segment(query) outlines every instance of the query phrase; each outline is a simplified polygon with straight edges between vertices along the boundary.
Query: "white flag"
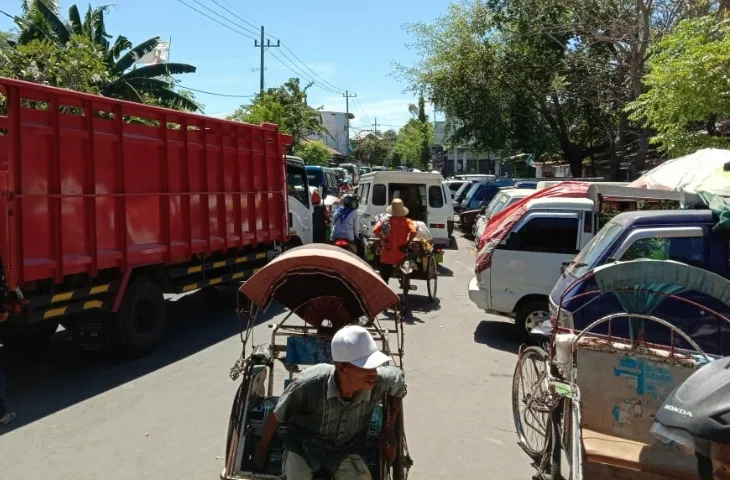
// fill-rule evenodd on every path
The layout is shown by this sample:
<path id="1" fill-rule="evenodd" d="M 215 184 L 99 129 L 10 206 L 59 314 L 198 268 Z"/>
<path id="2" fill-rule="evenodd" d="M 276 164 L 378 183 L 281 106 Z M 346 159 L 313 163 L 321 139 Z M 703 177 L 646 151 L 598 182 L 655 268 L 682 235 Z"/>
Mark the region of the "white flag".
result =
<path id="1" fill-rule="evenodd" d="M 169 62 L 170 44 L 169 42 L 159 42 L 157 46 L 151 51 L 142 57 L 138 59 L 136 63 L 139 65 L 155 65 Z"/>

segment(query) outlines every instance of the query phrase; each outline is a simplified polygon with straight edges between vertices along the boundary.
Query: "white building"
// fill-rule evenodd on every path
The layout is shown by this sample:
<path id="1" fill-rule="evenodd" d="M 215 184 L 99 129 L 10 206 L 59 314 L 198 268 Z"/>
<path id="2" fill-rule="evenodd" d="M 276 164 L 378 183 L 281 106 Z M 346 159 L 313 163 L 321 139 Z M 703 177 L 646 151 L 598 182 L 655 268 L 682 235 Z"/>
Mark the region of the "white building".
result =
<path id="1" fill-rule="evenodd" d="M 323 111 L 319 111 L 323 125 L 328 133 L 321 135 L 312 135 L 307 138 L 314 140 L 320 140 L 324 142 L 329 146 L 346 156 L 350 155 L 350 144 L 347 133 L 347 114 L 343 112 Z M 350 113 L 350 120 L 355 119 L 354 115 Z"/>

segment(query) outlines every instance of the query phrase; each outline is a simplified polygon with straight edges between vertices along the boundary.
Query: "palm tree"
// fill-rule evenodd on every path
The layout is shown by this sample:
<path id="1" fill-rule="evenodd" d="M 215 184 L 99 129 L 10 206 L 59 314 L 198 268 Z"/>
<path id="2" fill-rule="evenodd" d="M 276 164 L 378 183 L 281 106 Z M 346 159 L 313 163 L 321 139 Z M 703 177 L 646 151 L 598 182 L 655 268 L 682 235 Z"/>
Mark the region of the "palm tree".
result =
<path id="1" fill-rule="evenodd" d="M 21 31 L 17 42 L 21 44 L 40 38 L 44 38 L 64 46 L 70 41 L 74 34 L 87 37 L 102 50 L 112 78 L 111 82 L 100 86 L 102 95 L 144 103 L 150 99 L 154 99 L 164 106 L 183 110 L 196 111 L 200 107 L 195 102 L 175 91 L 172 75 L 196 72 L 196 67 L 187 64 L 171 63 L 134 67 L 137 60 L 155 49 L 160 42 L 159 36 L 152 38 L 135 46 L 125 37 L 120 35 L 111 43 L 111 36 L 106 31 L 104 17 L 110 6 L 104 6 L 95 8 L 89 7 L 83 20 L 76 5 L 70 6 L 68 22 L 64 22 L 58 11 L 58 6 L 55 0 L 23 0 L 24 17 L 15 19 Z"/>

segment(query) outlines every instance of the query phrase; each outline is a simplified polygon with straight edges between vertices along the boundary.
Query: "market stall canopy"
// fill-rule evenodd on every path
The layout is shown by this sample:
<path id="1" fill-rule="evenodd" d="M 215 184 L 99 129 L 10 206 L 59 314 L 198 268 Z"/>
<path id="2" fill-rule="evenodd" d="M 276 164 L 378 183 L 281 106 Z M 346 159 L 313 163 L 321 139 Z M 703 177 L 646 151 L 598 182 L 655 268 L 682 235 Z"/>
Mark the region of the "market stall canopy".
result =
<path id="1" fill-rule="evenodd" d="M 284 253 L 254 274 L 239 290 L 259 308 L 266 309 L 274 299 L 312 324 L 322 319 L 314 316 L 315 303 L 328 304 L 332 308 L 334 299 L 339 299 L 354 320 L 362 316 L 373 318 L 399 303 L 399 297 L 366 262 L 344 249 L 324 244 L 313 244 L 295 248 Z M 312 302 L 322 296 L 323 302 Z"/>
<path id="2" fill-rule="evenodd" d="M 666 190 L 684 191 L 692 193 L 697 193 L 700 186 L 705 182 L 727 163 L 730 163 L 730 150 L 709 148 L 700 150 L 692 154 L 667 161 L 651 170 L 633 182 L 628 186 L 633 187 Z"/>

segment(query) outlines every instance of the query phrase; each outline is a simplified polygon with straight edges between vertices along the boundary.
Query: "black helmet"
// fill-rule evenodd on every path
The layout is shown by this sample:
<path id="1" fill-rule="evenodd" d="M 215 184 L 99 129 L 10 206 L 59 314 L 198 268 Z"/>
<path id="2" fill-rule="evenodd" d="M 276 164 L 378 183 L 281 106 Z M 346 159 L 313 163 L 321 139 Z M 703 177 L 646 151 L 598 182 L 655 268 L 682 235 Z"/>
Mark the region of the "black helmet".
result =
<path id="1" fill-rule="evenodd" d="M 343 201 L 343 205 L 348 208 L 355 209 L 359 208 L 359 198 L 357 195 L 350 194 L 346 195 L 345 194 Z"/>
<path id="2" fill-rule="evenodd" d="M 710 442 L 730 445 L 730 356 L 710 362 L 695 372 L 669 395 L 655 416 L 656 422 L 652 430 L 655 436 L 666 441 L 671 440 L 690 448 L 703 455 L 709 456 Z"/>

